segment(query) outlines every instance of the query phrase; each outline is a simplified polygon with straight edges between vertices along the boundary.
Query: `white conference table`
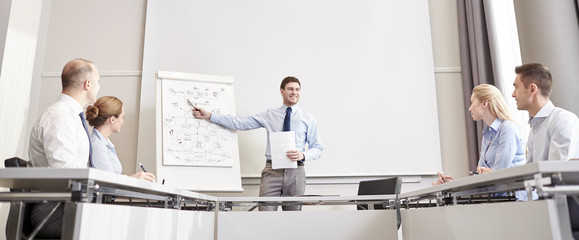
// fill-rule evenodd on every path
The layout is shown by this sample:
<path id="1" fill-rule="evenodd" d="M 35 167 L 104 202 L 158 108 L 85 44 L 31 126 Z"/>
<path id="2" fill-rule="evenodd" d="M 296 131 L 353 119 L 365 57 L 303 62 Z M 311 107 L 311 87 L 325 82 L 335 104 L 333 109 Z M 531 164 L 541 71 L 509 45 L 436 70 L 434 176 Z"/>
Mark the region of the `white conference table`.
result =
<path id="1" fill-rule="evenodd" d="M 439 197 L 441 193 L 462 193 L 467 194 L 482 193 L 491 191 L 495 191 L 499 188 L 506 190 L 524 187 L 524 182 L 529 181 L 533 182 L 538 175 L 545 177 L 556 177 L 561 179 L 565 185 L 575 185 L 579 184 L 579 161 L 544 161 L 542 162 L 532 163 L 517 167 L 504 169 L 477 175 L 467 177 L 443 184 L 400 194 L 400 199 L 414 199 Z"/>
<path id="2" fill-rule="evenodd" d="M 56 201 L 65 202 L 63 239 L 257 239 L 271 239 L 272 235 L 277 239 L 342 239 L 346 240 L 361 239 L 397 239 L 396 223 L 396 211 L 305 211 L 287 212 L 231 211 L 231 206 L 268 204 L 283 205 L 344 205 L 389 203 L 394 200 L 395 195 L 353 196 L 314 196 L 258 198 L 220 198 L 115 174 L 95 169 L 6 168 L 0 170 L 0 186 L 10 188 L 28 190 L 24 192 L 0 192 L 0 201 L 11 201 L 11 209 L 23 207 L 26 202 Z M 20 239 L 16 230 L 9 233 L 9 239 Z M 107 196 L 115 197 L 113 204 Z M 14 227 L 17 223 L 9 222 Z"/>
<path id="3" fill-rule="evenodd" d="M 312 196 L 263 198 L 255 197 L 216 197 L 93 169 L 0 168 L 0 186 L 30 190 L 33 192 L 0 192 L 0 201 L 8 201 L 17 207 L 19 203 L 43 201 L 65 201 L 65 227 L 63 239 L 272 239 L 399 239 L 396 227 L 396 211 L 388 210 L 366 211 L 347 210 L 283 212 L 231 211 L 234 206 L 257 206 L 261 204 L 290 205 L 294 204 L 317 205 L 347 204 L 391 202 L 395 195 L 357 196 Z M 405 240 L 422 239 L 569 239 L 571 233 L 566 201 L 566 196 L 579 194 L 576 189 L 579 182 L 579 162 L 540 162 L 464 178 L 441 185 L 404 193 L 399 195 L 402 202 L 413 203 L 446 198 L 454 201 L 440 201 L 439 207 L 409 208 L 401 210 L 402 222 L 402 235 Z M 469 195 L 521 189 L 526 185 L 529 189 L 533 186 L 544 199 L 526 202 L 496 202 L 473 204 L 462 204 L 455 199 Z M 116 196 L 113 205 L 104 196 Z"/>
<path id="4" fill-rule="evenodd" d="M 410 208 L 402 211 L 402 223 L 404 239 L 539 239 L 572 239 L 567 201 L 567 195 L 579 196 L 579 161 L 550 161 L 533 163 L 518 167 L 505 169 L 459 179 L 443 184 L 401 194 L 400 199 L 410 205 L 428 201 L 437 207 L 417 208 Z M 460 201 L 476 195 L 519 190 L 524 190 L 530 193 L 534 189 L 541 196 L 540 200 L 524 202 L 493 202 L 470 204 L 466 201 Z"/>

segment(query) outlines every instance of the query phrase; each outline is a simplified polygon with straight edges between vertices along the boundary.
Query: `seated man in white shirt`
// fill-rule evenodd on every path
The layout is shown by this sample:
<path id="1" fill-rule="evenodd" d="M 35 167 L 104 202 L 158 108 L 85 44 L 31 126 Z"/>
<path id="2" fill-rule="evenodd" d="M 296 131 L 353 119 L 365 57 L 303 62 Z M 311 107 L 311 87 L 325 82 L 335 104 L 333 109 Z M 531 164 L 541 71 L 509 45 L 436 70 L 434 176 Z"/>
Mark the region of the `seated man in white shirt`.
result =
<path id="1" fill-rule="evenodd" d="M 80 114 L 84 115 L 84 106 L 94 102 L 100 88 L 100 76 L 96 67 L 92 62 L 81 59 L 74 59 L 67 63 L 62 72 L 62 92 L 57 102 L 48 107 L 33 127 L 30 137 L 29 157 L 31 165 L 35 167 L 68 168 L 85 168 L 89 166 L 89 159 L 90 145 L 88 136 L 83 124 Z"/>
<path id="2" fill-rule="evenodd" d="M 529 123 L 531 126 L 531 131 L 528 138 L 527 147 L 527 163 L 542 161 L 565 161 L 579 158 L 579 118 L 573 113 L 555 106 L 549 99 L 552 83 L 552 77 L 548 68 L 538 63 L 530 63 L 516 67 L 515 71 L 517 75 L 514 82 L 515 89 L 512 95 L 515 99 L 519 110 L 527 110 L 530 116 Z M 568 197 L 569 212 L 570 214 L 572 227 L 574 231 L 579 231 L 579 205 L 572 197 Z"/>
<path id="3" fill-rule="evenodd" d="M 83 124 L 84 113 L 83 106 L 95 102 L 100 86 L 100 76 L 97 68 L 92 62 L 82 59 L 73 59 L 64 66 L 61 77 L 62 85 L 62 92 L 57 102 L 49 106 L 32 128 L 30 139 L 29 153 L 30 163 L 33 167 L 68 168 L 86 168 L 90 166 L 90 142 L 87 130 Z M 62 203 L 37 235 L 41 237 L 57 238 L 61 235 L 63 211 Z M 31 214 L 31 222 L 34 227 L 39 224 L 58 203 L 51 202 L 38 204 L 33 207 Z"/>

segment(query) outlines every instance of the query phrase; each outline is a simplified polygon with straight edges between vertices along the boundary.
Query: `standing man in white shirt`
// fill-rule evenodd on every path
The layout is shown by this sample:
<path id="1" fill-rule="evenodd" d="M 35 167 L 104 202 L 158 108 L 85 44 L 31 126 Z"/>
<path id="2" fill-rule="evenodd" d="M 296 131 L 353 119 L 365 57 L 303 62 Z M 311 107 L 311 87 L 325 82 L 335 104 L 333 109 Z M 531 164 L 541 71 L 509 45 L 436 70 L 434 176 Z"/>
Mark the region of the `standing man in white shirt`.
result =
<path id="1" fill-rule="evenodd" d="M 317 122 L 313 115 L 298 106 L 301 89 L 301 84 L 299 80 L 291 75 L 282 80 L 280 87 L 280 91 L 283 101 L 283 105 L 277 108 L 269 109 L 264 112 L 251 116 L 243 117 L 224 115 L 217 112 L 213 113 L 203 109 L 195 107 L 193 114 L 195 118 L 208 120 L 209 121 L 234 130 L 248 130 L 260 128 L 266 128 L 268 135 L 267 144 L 265 154 L 266 162 L 261 176 L 260 197 L 274 197 L 303 195 L 305 191 L 306 177 L 304 166 L 306 161 L 316 160 L 320 157 L 323 150 L 321 139 L 319 136 Z M 295 131 L 296 150 L 290 150 L 286 153 L 288 158 L 293 161 L 297 161 L 297 168 L 277 169 L 272 168 L 269 134 L 273 132 L 280 132 L 283 131 Z M 301 210 L 301 205 L 295 206 L 282 206 L 283 211 L 297 211 Z M 259 211 L 276 211 L 278 206 L 260 206 Z"/>
<path id="2" fill-rule="evenodd" d="M 100 77 L 97 67 L 90 61 L 82 59 L 73 59 L 64 66 L 61 77 L 62 85 L 62 92 L 57 102 L 48 107 L 33 127 L 30 137 L 29 155 L 31 166 L 36 167 L 65 168 L 86 168 L 90 166 L 90 157 L 91 147 L 88 132 L 83 124 L 84 118 L 84 106 L 95 101 L 100 88 Z M 39 233 L 39 237 L 57 238 L 61 237 L 64 207 L 61 203 L 50 202 L 36 204 L 31 211 L 31 223 L 35 228 L 49 213 L 55 207 L 57 211 L 51 216 Z"/>

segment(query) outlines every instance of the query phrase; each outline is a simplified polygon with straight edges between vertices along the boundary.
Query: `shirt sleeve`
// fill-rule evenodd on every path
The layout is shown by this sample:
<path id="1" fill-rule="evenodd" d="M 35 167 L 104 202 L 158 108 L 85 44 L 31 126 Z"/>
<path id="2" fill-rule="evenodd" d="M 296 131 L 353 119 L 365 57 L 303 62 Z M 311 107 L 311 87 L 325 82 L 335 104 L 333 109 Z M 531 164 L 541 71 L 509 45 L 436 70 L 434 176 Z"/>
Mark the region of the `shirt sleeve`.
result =
<path id="1" fill-rule="evenodd" d="M 318 128 L 317 123 L 315 119 L 313 119 L 312 122 L 311 126 L 308 127 L 308 130 L 306 134 L 307 138 L 306 141 L 308 144 L 308 148 L 309 149 L 304 152 L 304 160 L 306 161 L 310 161 L 318 159 L 320 157 L 323 150 L 322 142 L 320 137 L 318 133 Z"/>
<path id="2" fill-rule="evenodd" d="M 219 113 L 215 112 L 211 114 L 210 122 L 215 123 L 230 129 L 237 130 L 250 130 L 259 128 L 264 127 L 263 118 L 258 114 L 252 116 L 242 117 L 235 116 L 229 115 L 223 115 Z"/>
<path id="3" fill-rule="evenodd" d="M 83 160 L 77 156 L 77 143 L 72 127 L 66 124 L 67 120 L 56 118 L 48 118 L 47 122 L 41 130 L 42 145 L 49 167 L 54 168 L 87 168 L 88 158 Z"/>
<path id="4" fill-rule="evenodd" d="M 551 136 L 551 140 L 549 144 L 549 151 L 548 160 L 559 160 L 566 161 L 572 158 L 577 158 L 579 154 L 578 146 L 579 142 L 579 121 L 576 116 L 572 115 L 570 112 L 569 115 L 561 114 L 559 118 L 553 123 L 550 124 L 549 132 Z"/>
<path id="5" fill-rule="evenodd" d="M 493 166 L 489 166 L 494 170 L 504 169 L 509 167 L 513 161 L 517 152 L 519 146 L 520 140 L 519 132 L 517 131 L 516 126 L 509 124 L 505 122 L 498 137 L 498 144 L 496 147 L 495 160 Z"/>

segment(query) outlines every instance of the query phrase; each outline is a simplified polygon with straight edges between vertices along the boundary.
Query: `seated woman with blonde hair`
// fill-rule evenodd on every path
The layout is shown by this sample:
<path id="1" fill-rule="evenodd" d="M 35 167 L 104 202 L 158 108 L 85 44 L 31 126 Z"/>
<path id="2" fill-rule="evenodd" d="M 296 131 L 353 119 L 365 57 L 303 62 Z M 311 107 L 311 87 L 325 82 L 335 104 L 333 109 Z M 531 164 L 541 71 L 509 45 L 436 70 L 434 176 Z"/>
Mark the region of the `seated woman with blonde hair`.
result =
<path id="1" fill-rule="evenodd" d="M 469 110 L 474 121 L 483 120 L 486 126 L 483 130 L 483 135 L 480 150 L 480 155 L 477 168 L 477 173 L 480 174 L 496 170 L 518 166 L 522 166 L 526 163 L 525 158 L 525 144 L 523 140 L 519 125 L 513 120 L 502 95 L 499 89 L 494 86 L 487 84 L 481 84 L 473 89 Z M 432 185 L 436 185 L 455 180 L 451 176 L 445 175 L 439 172 L 439 179 Z M 519 192 L 516 197 L 519 198 Z"/>
<path id="2" fill-rule="evenodd" d="M 91 136 L 91 141 L 93 152 L 93 163 L 95 168 L 120 174 L 122 171 L 122 166 L 116 153 L 115 147 L 109 139 L 110 134 L 120 132 L 121 128 L 124 123 L 124 109 L 123 104 L 118 98 L 110 96 L 105 96 L 100 98 L 92 105 L 87 107 L 86 114 L 86 118 L 90 125 L 94 127 Z M 130 176 L 152 182 L 157 182 L 154 174 L 146 172 L 139 172 Z"/>

